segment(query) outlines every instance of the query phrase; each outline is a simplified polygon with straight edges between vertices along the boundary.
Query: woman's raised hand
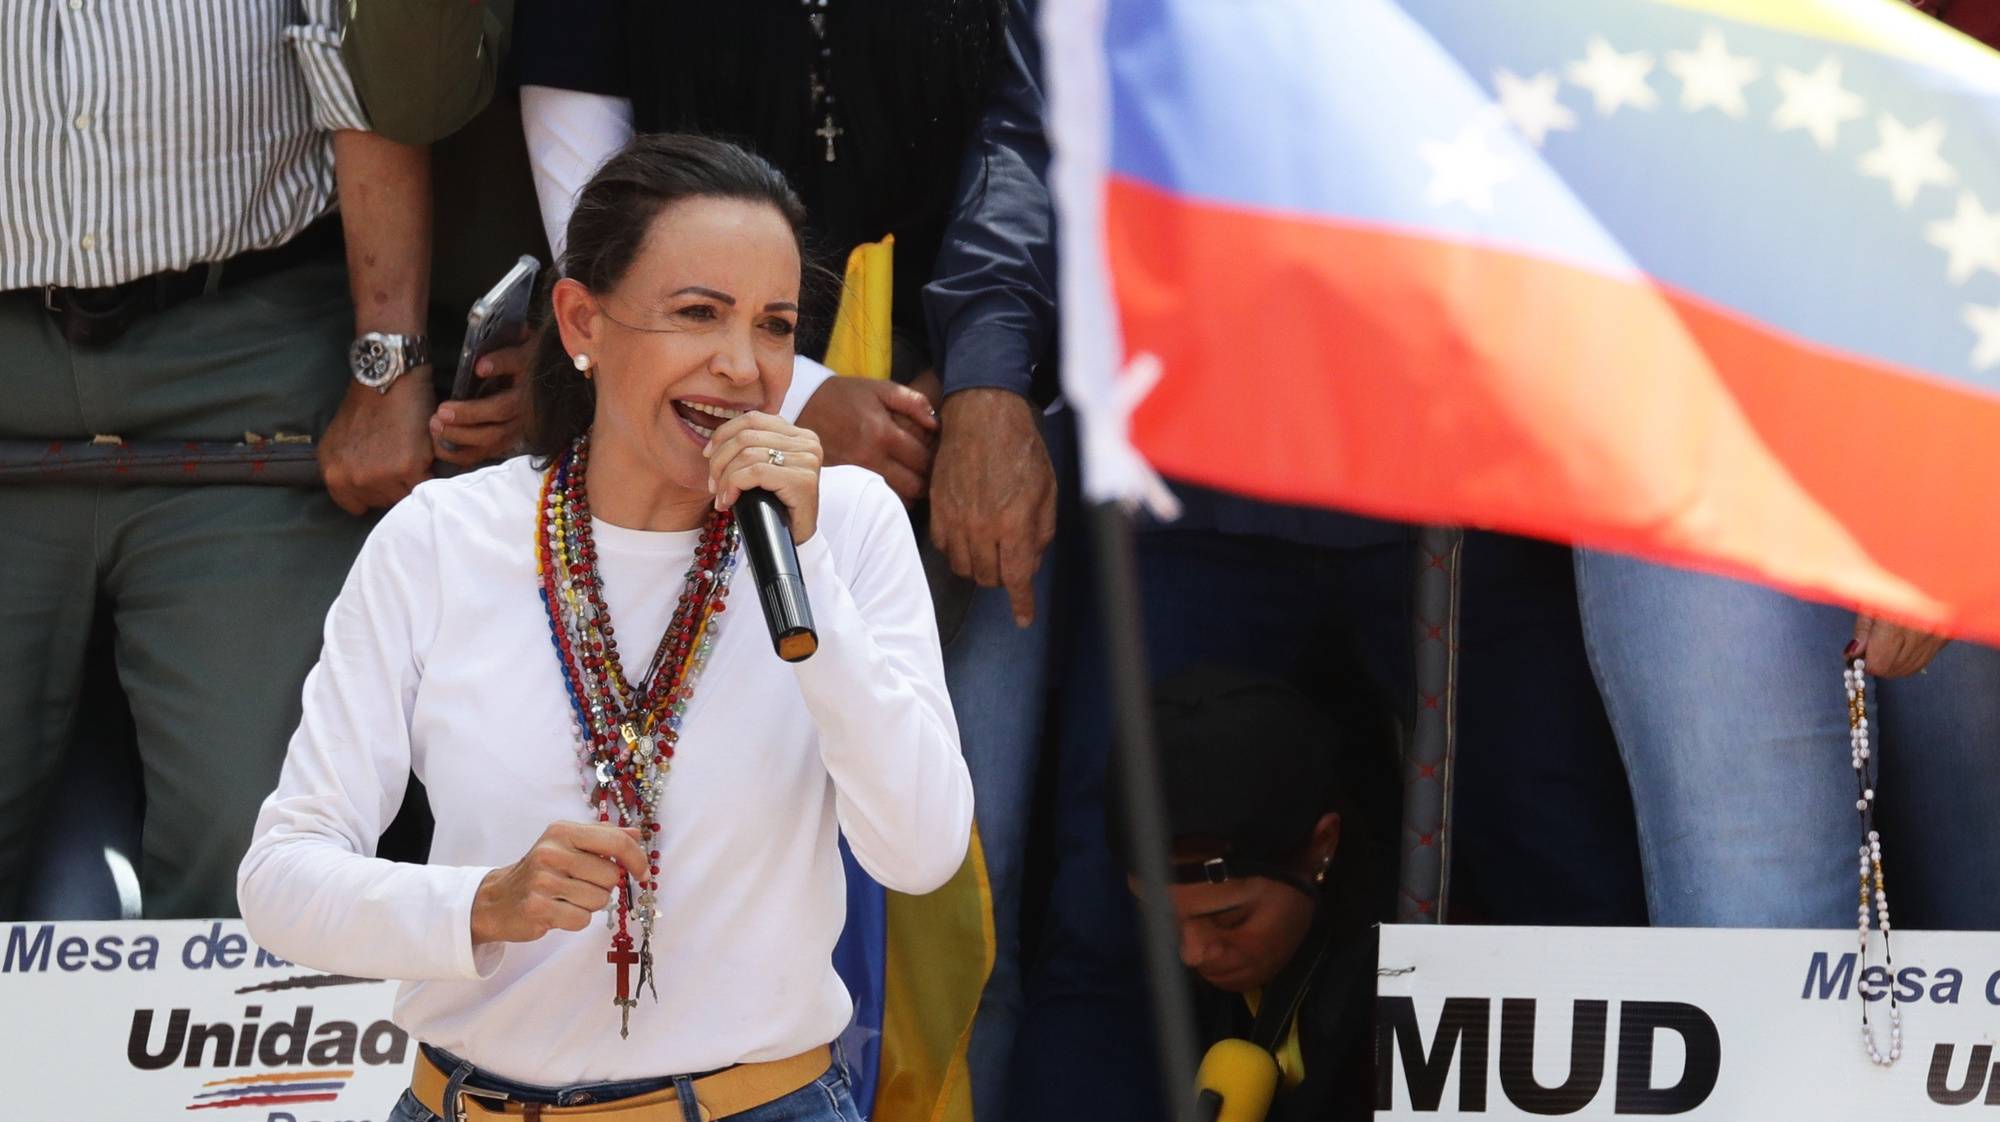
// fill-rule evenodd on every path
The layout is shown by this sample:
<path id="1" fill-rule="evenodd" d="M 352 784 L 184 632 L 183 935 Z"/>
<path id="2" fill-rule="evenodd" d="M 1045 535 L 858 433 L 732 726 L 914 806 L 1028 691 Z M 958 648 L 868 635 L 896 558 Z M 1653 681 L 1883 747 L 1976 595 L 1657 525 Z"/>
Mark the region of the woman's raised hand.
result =
<path id="1" fill-rule="evenodd" d="M 611 892 L 627 874 L 637 881 L 647 877 L 649 862 L 638 840 L 638 830 L 596 823 L 558 822 L 550 825 L 519 862 L 488 872 L 475 894 L 471 918 L 473 944 L 536 941 L 553 929 L 581 930 L 611 901 Z"/>
<path id="2" fill-rule="evenodd" d="M 729 509 L 745 489 L 760 488 L 773 492 L 789 510 L 793 543 L 802 545 L 815 533 L 819 495 L 819 475 L 824 456 L 818 435 L 771 414 L 751 411 L 729 421 L 715 432 L 703 453 L 709 460 L 709 481 L 718 509 Z"/>

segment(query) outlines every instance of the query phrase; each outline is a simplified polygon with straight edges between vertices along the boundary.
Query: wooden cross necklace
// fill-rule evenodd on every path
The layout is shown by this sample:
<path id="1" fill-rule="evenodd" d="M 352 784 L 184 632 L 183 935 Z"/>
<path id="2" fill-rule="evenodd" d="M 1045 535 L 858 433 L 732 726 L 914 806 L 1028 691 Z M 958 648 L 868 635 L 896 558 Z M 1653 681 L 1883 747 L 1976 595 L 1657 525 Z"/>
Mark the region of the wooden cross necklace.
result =
<path id="1" fill-rule="evenodd" d="M 816 60 L 809 69 L 810 92 L 814 115 L 821 117 L 821 125 L 812 133 L 823 140 L 825 145 L 824 160 L 829 163 L 837 161 L 836 140 L 845 133 L 835 120 L 835 97 L 828 83 L 830 73 L 831 51 L 827 28 L 827 18 L 831 0 L 801 0 L 817 45 Z"/>
<path id="2" fill-rule="evenodd" d="M 620 1009 L 621 1021 L 621 1038 L 629 1033 L 629 1021 L 631 1013 L 637 1004 L 636 996 L 629 986 L 629 969 L 640 962 L 640 956 L 633 949 L 633 940 L 628 932 L 620 931 L 613 938 L 613 950 L 607 953 L 607 960 L 616 968 L 616 991 L 613 1004 Z"/>

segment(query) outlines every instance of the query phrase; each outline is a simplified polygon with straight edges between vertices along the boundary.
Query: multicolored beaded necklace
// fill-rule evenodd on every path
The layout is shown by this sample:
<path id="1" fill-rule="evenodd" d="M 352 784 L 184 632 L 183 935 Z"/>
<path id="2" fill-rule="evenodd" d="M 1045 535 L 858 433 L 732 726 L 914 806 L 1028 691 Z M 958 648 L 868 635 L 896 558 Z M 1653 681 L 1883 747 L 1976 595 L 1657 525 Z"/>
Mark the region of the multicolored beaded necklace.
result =
<path id="1" fill-rule="evenodd" d="M 624 674 L 597 564 L 586 485 L 588 435 L 554 459 L 545 473 L 538 503 L 536 548 L 539 588 L 573 712 L 585 797 L 600 822 L 637 828 L 649 861 L 649 875 L 634 888 L 629 874 L 615 891 L 615 926 L 606 960 L 617 968 L 614 1003 L 621 1014 L 621 1037 L 627 1036 L 638 988 L 650 988 L 657 1000 L 650 944 L 655 918 L 660 856 L 659 803 L 670 772 L 679 731 L 696 682 L 712 651 L 733 570 L 738 530 L 731 512 L 712 513 L 706 520 L 674 614 L 643 678 L 634 683 Z M 637 953 L 627 919 L 636 910 L 640 933 Z M 639 965 L 637 985 L 630 984 L 629 967 Z"/>

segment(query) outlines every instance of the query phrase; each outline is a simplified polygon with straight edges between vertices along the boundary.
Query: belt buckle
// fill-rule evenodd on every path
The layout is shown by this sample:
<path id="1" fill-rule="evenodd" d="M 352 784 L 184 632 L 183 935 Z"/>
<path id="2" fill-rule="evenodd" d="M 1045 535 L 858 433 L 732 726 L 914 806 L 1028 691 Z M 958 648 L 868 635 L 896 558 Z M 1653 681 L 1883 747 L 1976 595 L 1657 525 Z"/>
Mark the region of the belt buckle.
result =
<path id="1" fill-rule="evenodd" d="M 57 301 L 56 297 L 61 287 L 54 284 L 44 284 L 43 289 L 43 302 L 45 310 L 51 313 L 59 314 L 64 310 Z"/>
<path id="2" fill-rule="evenodd" d="M 455 1117 L 454 1122 L 470 1122 L 466 1102 L 467 1098 L 491 1099 L 503 1104 L 512 1097 L 505 1092 L 491 1091 L 476 1091 L 467 1089 L 461 1086 L 458 1092 L 457 1100 L 452 1106 Z"/>

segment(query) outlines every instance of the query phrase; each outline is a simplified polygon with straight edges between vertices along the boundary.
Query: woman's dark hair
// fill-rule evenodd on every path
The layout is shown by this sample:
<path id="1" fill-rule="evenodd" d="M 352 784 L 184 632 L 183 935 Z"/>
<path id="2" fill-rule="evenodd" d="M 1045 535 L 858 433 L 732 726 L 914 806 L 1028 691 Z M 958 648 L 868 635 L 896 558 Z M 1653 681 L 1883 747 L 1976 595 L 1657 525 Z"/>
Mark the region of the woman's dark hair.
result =
<path id="1" fill-rule="evenodd" d="M 629 270 L 655 218 L 670 205 L 691 198 L 720 198 L 767 204 L 782 214 L 804 252 L 805 209 L 783 175 L 768 161 L 734 144 L 693 134 L 661 133 L 637 136 L 605 164 L 584 187 L 569 220 L 557 276 L 572 278 L 597 294 L 615 289 Z M 531 372 L 531 421 L 527 450 L 545 462 L 589 429 L 595 410 L 595 383 L 579 375 L 564 347 L 551 310 L 546 312 Z"/>
<path id="2" fill-rule="evenodd" d="M 1400 736 L 1394 708 L 1378 693 L 1362 666 L 1309 682 L 1310 694 L 1296 680 L 1238 666 L 1193 665 L 1154 683 L 1153 725 L 1169 835 L 1178 861 L 1227 855 L 1296 868 L 1305 863 L 1316 824 L 1329 810 L 1341 816 L 1339 846 L 1321 898 L 1344 922 L 1364 924 L 1393 917 L 1400 801 L 1394 763 L 1400 758 Z M 1129 823 L 1115 798 L 1107 811 L 1113 850 L 1131 866 Z M 1113 791 L 1129 778 L 1121 759 L 1113 758 L 1108 782 Z"/>

